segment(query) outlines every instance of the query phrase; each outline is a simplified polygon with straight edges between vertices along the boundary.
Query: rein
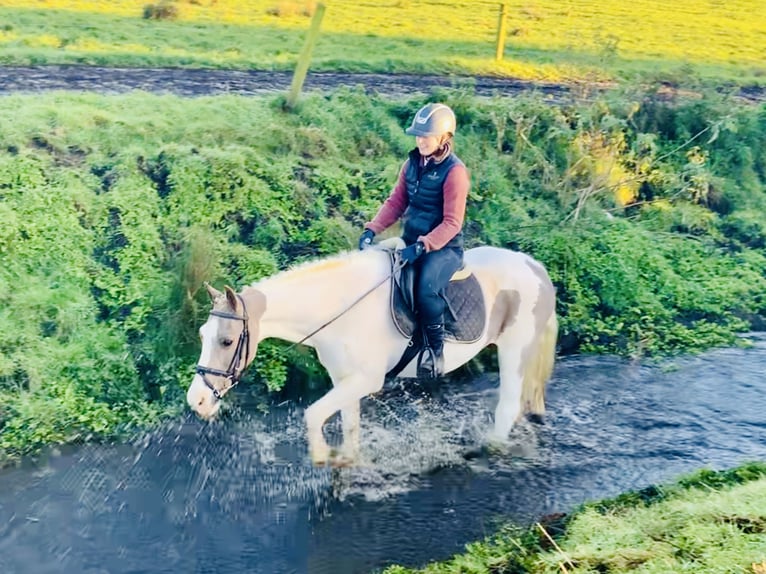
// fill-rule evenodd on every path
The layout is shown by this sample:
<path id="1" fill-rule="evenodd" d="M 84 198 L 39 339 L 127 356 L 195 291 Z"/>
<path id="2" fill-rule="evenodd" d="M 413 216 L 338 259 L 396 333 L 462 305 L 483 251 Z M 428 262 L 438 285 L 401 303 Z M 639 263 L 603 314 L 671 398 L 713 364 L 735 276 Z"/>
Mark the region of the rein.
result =
<path id="1" fill-rule="evenodd" d="M 406 262 L 399 259 L 394 263 L 392 271 L 378 283 L 361 295 L 361 296 L 345 309 L 311 332 L 299 341 L 294 343 L 287 348 L 288 351 L 304 342 L 341 317 L 374 291 L 386 282 L 393 278 L 406 264 Z"/>
<path id="2" fill-rule="evenodd" d="M 241 320 L 243 323 L 243 328 L 234 351 L 234 354 L 226 371 L 215 369 L 198 364 L 196 366 L 195 372 L 201 376 L 204 383 L 211 391 L 216 400 L 220 400 L 223 395 L 239 383 L 239 376 L 248 363 L 249 353 L 249 341 L 248 316 L 244 301 L 238 293 L 237 298 L 241 304 L 243 313 L 242 316 L 232 313 L 221 311 L 211 310 L 209 315 L 232 320 Z M 209 380 L 207 375 L 224 377 L 230 384 L 221 390 L 217 389 Z M 244 363 L 242 360 L 244 352 Z"/>

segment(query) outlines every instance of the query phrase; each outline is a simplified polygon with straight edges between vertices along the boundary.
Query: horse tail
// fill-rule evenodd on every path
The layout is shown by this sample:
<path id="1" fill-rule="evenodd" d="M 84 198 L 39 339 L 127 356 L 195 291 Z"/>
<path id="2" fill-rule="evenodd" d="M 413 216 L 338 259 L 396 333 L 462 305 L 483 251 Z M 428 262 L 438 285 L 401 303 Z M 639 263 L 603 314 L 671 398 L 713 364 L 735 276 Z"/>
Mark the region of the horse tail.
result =
<path id="1" fill-rule="evenodd" d="M 533 355 L 528 362 L 523 373 L 521 404 L 530 414 L 541 417 L 545 412 L 545 386 L 553 371 L 558 331 L 558 323 L 555 311 L 551 314 L 537 343 L 537 348 L 532 350 Z"/>

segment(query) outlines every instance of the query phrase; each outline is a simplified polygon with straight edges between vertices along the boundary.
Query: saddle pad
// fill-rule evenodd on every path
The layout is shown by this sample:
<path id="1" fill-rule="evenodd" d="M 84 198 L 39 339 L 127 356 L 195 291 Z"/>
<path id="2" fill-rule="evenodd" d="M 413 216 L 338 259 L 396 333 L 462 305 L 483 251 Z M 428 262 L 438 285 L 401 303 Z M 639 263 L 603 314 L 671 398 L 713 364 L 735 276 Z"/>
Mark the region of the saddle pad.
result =
<path id="1" fill-rule="evenodd" d="M 445 311 L 445 338 L 453 342 L 466 343 L 472 343 L 478 340 L 484 332 L 486 315 L 485 306 L 482 290 L 474 274 L 456 273 L 450 281 L 444 294 L 447 304 Z M 392 317 L 397 328 L 402 335 L 411 339 L 417 331 L 417 323 L 415 313 L 409 303 L 411 296 L 405 296 L 402 291 L 408 285 L 412 286 L 412 281 L 402 280 L 398 282 L 392 279 L 391 302 Z M 408 266 L 402 269 L 401 273 L 411 272 L 412 268 Z"/>

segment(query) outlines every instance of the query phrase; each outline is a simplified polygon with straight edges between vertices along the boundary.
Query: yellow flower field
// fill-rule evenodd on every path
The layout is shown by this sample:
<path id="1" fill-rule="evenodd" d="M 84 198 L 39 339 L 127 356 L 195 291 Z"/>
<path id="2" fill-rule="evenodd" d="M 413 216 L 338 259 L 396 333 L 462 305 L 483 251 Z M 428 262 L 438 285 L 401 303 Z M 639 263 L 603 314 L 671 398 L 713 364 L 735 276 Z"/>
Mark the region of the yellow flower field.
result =
<path id="1" fill-rule="evenodd" d="M 580 0 L 531 0 L 507 2 L 505 53 L 501 62 L 495 59 L 500 2 L 425 0 L 327 0 L 321 38 L 313 61 L 316 69 L 343 69 L 357 71 L 469 72 L 554 80 L 602 77 L 621 77 L 644 73 L 671 71 L 749 83 L 762 83 L 766 77 L 766 14 L 759 0 L 696 0 L 674 3 L 658 0 Z M 34 60 L 58 63 L 106 59 L 131 52 L 145 60 L 115 62 L 136 65 L 158 59 L 178 58 L 176 64 L 285 69 L 293 64 L 318 3 L 314 0 L 137 0 L 3 0 L 0 15 L 6 26 L 0 26 L 1 63 L 21 63 Z M 165 21 L 143 19 L 146 7 L 171 5 L 175 18 Z"/>

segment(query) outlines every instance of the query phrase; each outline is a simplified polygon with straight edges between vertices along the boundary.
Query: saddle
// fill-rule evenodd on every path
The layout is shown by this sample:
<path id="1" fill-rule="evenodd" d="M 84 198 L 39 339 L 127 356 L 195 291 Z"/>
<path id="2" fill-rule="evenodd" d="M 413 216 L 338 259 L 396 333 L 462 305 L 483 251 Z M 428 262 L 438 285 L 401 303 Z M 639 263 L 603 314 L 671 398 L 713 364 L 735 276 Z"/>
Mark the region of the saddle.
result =
<path id="1" fill-rule="evenodd" d="M 477 279 L 465 265 L 453 275 L 444 291 L 440 293 L 446 302 L 445 317 L 445 341 L 468 344 L 478 341 L 484 332 L 486 320 L 486 312 L 483 294 Z M 390 306 L 393 321 L 398 331 L 411 341 L 400 361 L 386 376 L 392 377 L 399 373 L 424 348 L 424 340 L 418 324 L 414 301 L 415 269 L 409 265 L 401 266 L 398 260 L 398 253 L 392 249 L 389 253 L 391 259 L 392 279 Z"/>

